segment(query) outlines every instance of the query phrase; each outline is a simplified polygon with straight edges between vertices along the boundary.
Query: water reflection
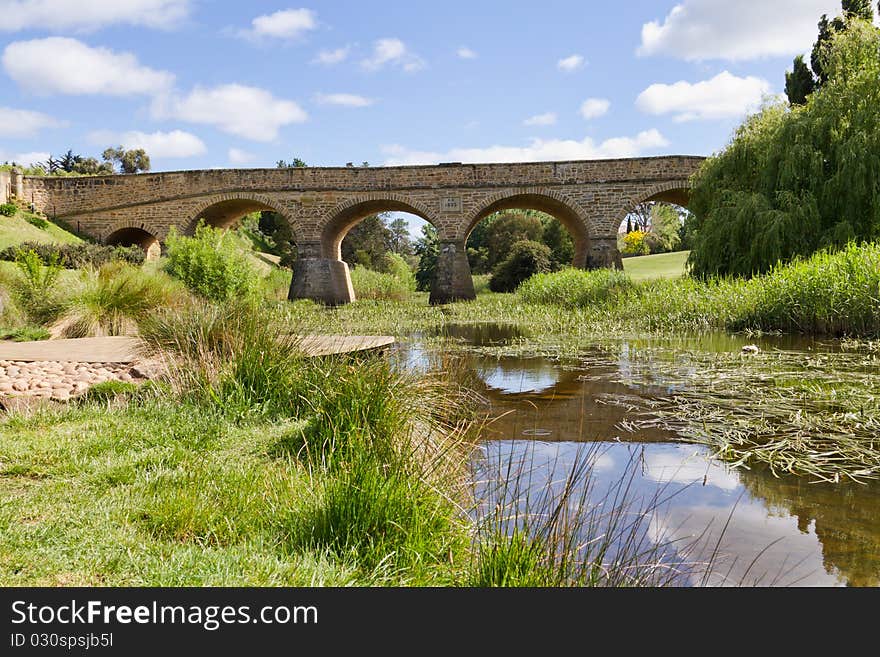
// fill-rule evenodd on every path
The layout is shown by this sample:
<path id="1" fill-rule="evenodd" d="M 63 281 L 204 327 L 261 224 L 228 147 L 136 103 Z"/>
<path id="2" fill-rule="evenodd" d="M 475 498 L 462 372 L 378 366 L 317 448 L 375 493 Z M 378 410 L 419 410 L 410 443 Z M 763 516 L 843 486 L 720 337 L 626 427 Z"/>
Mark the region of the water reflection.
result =
<path id="1" fill-rule="evenodd" d="M 602 403 L 607 399 L 650 399 L 670 393 L 670 384 L 664 382 L 662 360 L 648 362 L 649 375 L 639 377 L 640 385 L 609 382 L 611 373 L 625 373 L 632 367 L 627 350 L 660 346 L 689 351 L 737 352 L 746 344 L 757 344 L 760 348 L 830 354 L 840 351 L 840 344 L 792 337 L 765 337 L 760 340 L 717 334 L 668 341 L 629 341 L 614 357 L 592 358 L 588 369 L 580 362 L 559 362 L 544 358 L 490 357 L 415 344 L 404 347 L 398 355 L 406 368 L 447 370 L 484 396 L 494 419 L 484 434 L 488 440 L 485 458 L 478 465 L 478 477 L 510 470 L 510 464 L 530 461 L 529 487 L 562 481 L 584 446 L 599 442 L 606 444 L 592 470 L 599 491 L 626 475 L 628 465 L 636 454 L 640 464 L 632 479 L 632 492 L 646 499 L 661 490 L 672 495 L 660 512 L 652 514 L 647 532 L 656 540 L 673 535 L 682 540 L 700 538 L 705 549 L 688 556 L 707 561 L 717 544 L 722 558 L 707 581 L 712 584 L 880 586 L 880 483 L 835 485 L 809 483 L 798 478 L 777 478 L 763 469 L 730 469 L 701 447 L 679 443 L 677 434 L 653 426 L 631 433 L 624 429 L 632 411 L 624 405 Z M 523 337 L 516 327 L 484 325 L 444 328 L 444 335 L 460 343 L 491 347 Z M 701 375 L 696 364 L 693 376 Z"/>

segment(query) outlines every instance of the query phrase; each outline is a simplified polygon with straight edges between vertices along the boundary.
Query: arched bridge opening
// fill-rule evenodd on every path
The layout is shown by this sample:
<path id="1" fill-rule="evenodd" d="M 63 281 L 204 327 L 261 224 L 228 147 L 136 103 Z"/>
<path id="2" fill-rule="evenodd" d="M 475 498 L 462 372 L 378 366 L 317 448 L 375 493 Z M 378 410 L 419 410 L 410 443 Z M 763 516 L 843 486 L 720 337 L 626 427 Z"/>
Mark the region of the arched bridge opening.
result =
<path id="1" fill-rule="evenodd" d="M 135 246 L 141 248 L 146 254 L 147 259 L 155 259 L 159 257 L 161 253 L 161 247 L 158 238 L 153 234 L 142 228 L 131 226 L 117 229 L 111 233 L 104 239 L 104 243 L 110 246 L 124 246 L 128 247 Z"/>

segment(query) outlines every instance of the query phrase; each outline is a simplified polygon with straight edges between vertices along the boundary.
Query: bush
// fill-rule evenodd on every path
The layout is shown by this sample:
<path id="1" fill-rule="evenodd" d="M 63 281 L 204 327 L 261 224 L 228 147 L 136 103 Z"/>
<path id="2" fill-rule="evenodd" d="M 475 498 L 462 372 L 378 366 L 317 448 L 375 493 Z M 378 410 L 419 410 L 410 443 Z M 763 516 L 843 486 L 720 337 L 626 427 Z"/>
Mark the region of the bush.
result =
<path id="1" fill-rule="evenodd" d="M 45 219 L 36 215 L 30 214 L 26 214 L 25 219 L 28 223 L 44 231 L 49 226 L 49 222 Z"/>
<path id="2" fill-rule="evenodd" d="M 638 256 L 649 255 L 651 251 L 648 241 L 648 234 L 640 230 L 636 230 L 625 235 L 623 239 L 623 245 L 621 251 L 621 256 Z"/>
<path id="3" fill-rule="evenodd" d="M 51 258 L 46 266 L 34 250 L 19 250 L 15 260 L 20 276 L 11 282 L 12 291 L 19 305 L 31 322 L 38 325 L 54 319 L 63 306 L 57 294 L 56 287 L 57 281 L 62 269 L 57 257 Z"/>
<path id="4" fill-rule="evenodd" d="M 9 217 L 13 217 L 18 211 L 18 207 L 13 203 L 5 203 L 0 205 L 0 215 Z"/>
<path id="5" fill-rule="evenodd" d="M 123 262 L 139 267 L 145 260 L 146 255 L 140 247 L 109 246 L 90 243 L 60 244 L 37 242 L 25 242 L 19 245 L 9 247 L 0 251 L 0 260 L 15 261 L 18 250 L 32 251 L 38 255 L 43 264 L 48 264 L 53 258 L 57 258 L 58 264 L 67 269 L 78 269 L 90 266 L 96 268 L 113 261 Z"/>
<path id="6" fill-rule="evenodd" d="M 10 340 L 18 342 L 40 341 L 49 339 L 51 335 L 44 327 L 24 326 L 13 329 L 0 329 L 0 339 L 5 340 Z"/>
<path id="7" fill-rule="evenodd" d="M 576 308 L 618 301 L 622 297 L 635 289 L 635 285 L 625 272 L 612 269 L 603 269 L 592 271 L 567 269 L 559 272 L 539 274 L 528 279 L 517 290 L 518 296 L 527 303 L 556 304 L 571 308 Z"/>
<path id="8" fill-rule="evenodd" d="M 511 292 L 521 283 L 533 275 L 550 271 L 551 267 L 551 251 L 546 245 L 532 241 L 524 240 L 514 244 L 508 257 L 497 266 L 490 279 L 489 286 L 493 292 Z"/>
<path id="9" fill-rule="evenodd" d="M 165 269 L 170 275 L 180 280 L 193 292 L 211 300 L 220 302 L 251 295 L 258 290 L 260 281 L 259 274 L 244 254 L 233 243 L 234 236 L 200 222 L 193 237 L 179 236 L 173 227 L 166 240 L 167 258 Z"/>

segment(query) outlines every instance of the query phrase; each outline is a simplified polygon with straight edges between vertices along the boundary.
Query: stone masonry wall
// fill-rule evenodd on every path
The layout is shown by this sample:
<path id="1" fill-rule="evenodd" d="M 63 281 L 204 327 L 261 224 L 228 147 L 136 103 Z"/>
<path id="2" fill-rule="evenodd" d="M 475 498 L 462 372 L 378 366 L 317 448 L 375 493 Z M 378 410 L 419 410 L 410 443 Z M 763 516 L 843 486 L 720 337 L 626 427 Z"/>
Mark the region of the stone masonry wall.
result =
<path id="1" fill-rule="evenodd" d="M 215 170 L 72 178 L 24 177 L 24 196 L 42 211 L 102 240 L 120 228 L 139 227 L 162 240 L 172 225 L 185 232 L 199 215 L 213 205 L 234 200 L 251 200 L 260 207 L 282 213 L 291 223 L 298 241 L 321 242 L 325 257 L 337 257 L 331 252 L 344 221 L 337 219 L 357 212 L 359 206 L 409 211 L 436 225 L 443 241 L 460 242 L 488 207 L 513 197 L 526 197 L 535 210 L 545 207 L 565 216 L 564 222 L 578 239 L 610 239 L 632 205 L 667 191 L 687 189 L 689 179 L 704 159 L 698 157 L 674 156 L 666 157 L 566 162 L 422 166 L 415 167 L 264 169 Z"/>

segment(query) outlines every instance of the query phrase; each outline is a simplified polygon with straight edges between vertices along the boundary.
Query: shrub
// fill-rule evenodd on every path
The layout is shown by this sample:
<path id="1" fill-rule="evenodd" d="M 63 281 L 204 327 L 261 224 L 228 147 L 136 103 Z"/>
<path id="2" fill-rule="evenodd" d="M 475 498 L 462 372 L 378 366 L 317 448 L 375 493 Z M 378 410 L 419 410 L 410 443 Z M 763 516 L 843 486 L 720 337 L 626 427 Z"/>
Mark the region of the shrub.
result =
<path id="1" fill-rule="evenodd" d="M 239 250 L 225 231 L 200 223 L 193 237 L 179 236 L 173 227 L 166 240 L 167 252 L 167 262 L 164 268 L 170 275 L 182 281 L 191 291 L 213 301 L 224 301 L 253 294 L 259 288 L 260 276 L 243 252 Z"/>
<path id="2" fill-rule="evenodd" d="M 15 260 L 20 276 L 11 282 L 12 291 L 19 305 L 25 313 L 30 321 L 36 324 L 42 324 L 52 319 L 60 312 L 62 305 L 56 290 L 57 281 L 62 269 L 56 256 L 52 257 L 45 266 L 37 253 L 32 250 L 19 250 Z"/>
<path id="3" fill-rule="evenodd" d="M 11 217 L 15 215 L 18 211 L 18 207 L 13 203 L 5 203 L 0 205 L 0 215 Z"/>
<path id="4" fill-rule="evenodd" d="M 26 214 L 25 219 L 28 223 L 44 231 L 49 226 L 49 222 L 45 219 L 39 216 L 31 214 Z"/>
<path id="5" fill-rule="evenodd" d="M 650 254 L 650 247 L 648 241 L 648 234 L 642 231 L 638 230 L 629 233 L 624 236 L 621 252 L 622 256 L 641 256 Z"/>
<path id="6" fill-rule="evenodd" d="M 98 267 L 113 261 L 119 261 L 138 266 L 144 263 L 146 255 L 140 247 L 109 246 L 90 243 L 60 244 L 37 242 L 25 242 L 19 245 L 9 247 L 0 251 L 0 260 L 15 261 L 18 250 L 31 251 L 37 254 L 44 264 L 49 263 L 53 258 L 57 258 L 58 262 L 62 267 L 70 269 L 78 269 L 89 266 Z"/>
<path id="7" fill-rule="evenodd" d="M 13 329 L 0 329 L 0 339 L 5 340 L 11 340 L 17 342 L 39 341 L 48 339 L 52 336 L 44 327 L 24 326 Z"/>
<path id="8" fill-rule="evenodd" d="M 527 303 L 556 304 L 571 308 L 575 308 L 614 302 L 635 289 L 635 285 L 626 273 L 620 270 L 606 269 L 591 271 L 567 269 L 559 272 L 539 274 L 528 279 L 517 290 L 518 296 Z"/>
<path id="9" fill-rule="evenodd" d="M 545 245 L 532 241 L 524 240 L 514 244 L 508 257 L 498 265 L 493 273 L 489 283 L 490 289 L 495 292 L 511 292 L 521 283 L 535 274 L 547 272 L 551 269 L 551 250 Z"/>

